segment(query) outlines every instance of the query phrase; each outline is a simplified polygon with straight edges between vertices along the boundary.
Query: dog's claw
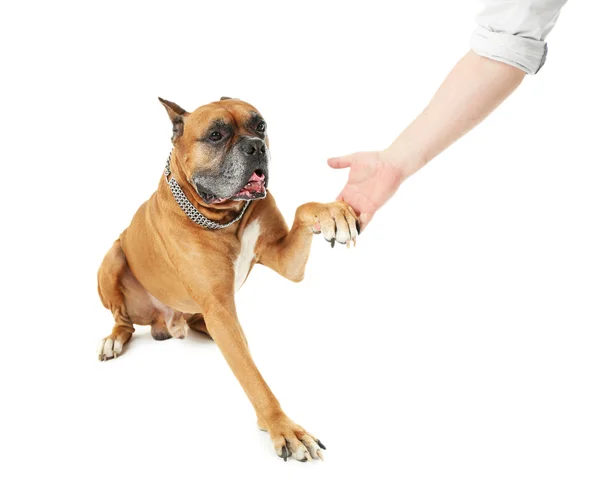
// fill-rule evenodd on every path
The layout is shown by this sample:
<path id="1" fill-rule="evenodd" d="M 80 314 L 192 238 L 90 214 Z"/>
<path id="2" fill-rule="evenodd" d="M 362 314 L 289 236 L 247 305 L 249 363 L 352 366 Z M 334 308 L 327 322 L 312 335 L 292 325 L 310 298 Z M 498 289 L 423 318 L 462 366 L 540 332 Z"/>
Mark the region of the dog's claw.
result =
<path id="1" fill-rule="evenodd" d="M 284 460 L 284 462 L 287 462 L 287 459 L 290 454 L 289 455 L 287 447 L 285 444 L 282 448 L 282 456 L 281 456 Z"/>
<path id="2" fill-rule="evenodd" d="M 330 241 L 331 245 L 331 248 L 334 248 L 335 244 L 335 238 L 334 238 Z"/>
<path id="3" fill-rule="evenodd" d="M 319 440 L 317 438 L 316 442 L 319 446 L 321 449 L 326 450 L 326 448 L 324 444 Z"/>
<path id="4" fill-rule="evenodd" d="M 360 225 L 359 221 L 357 219 L 356 223 L 356 227 L 358 235 L 360 235 L 361 232 Z"/>
<path id="5" fill-rule="evenodd" d="M 275 449 L 275 454 L 286 462 L 289 457 L 301 462 L 323 459 L 322 454 L 318 453 L 320 449 L 325 447 L 316 437 L 309 433 L 300 426 L 291 421 L 287 416 L 281 414 L 281 417 L 273 420 L 269 423 L 265 423 L 264 427 L 267 428 Z M 259 414 L 259 426 L 261 423 L 261 417 Z"/>

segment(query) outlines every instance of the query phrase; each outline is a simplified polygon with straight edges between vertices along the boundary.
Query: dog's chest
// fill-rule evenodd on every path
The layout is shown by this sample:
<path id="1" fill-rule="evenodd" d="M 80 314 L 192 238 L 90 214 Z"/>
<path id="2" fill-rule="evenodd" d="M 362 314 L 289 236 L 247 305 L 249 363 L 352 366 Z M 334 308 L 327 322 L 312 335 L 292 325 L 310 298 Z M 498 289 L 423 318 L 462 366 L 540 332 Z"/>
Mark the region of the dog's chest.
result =
<path id="1" fill-rule="evenodd" d="M 246 278 L 255 257 L 255 249 L 256 243 L 260 234 L 260 225 L 258 220 L 253 220 L 244 230 L 241 240 L 240 252 L 234 263 L 234 271 L 235 275 L 234 290 L 238 291 L 244 282 Z"/>

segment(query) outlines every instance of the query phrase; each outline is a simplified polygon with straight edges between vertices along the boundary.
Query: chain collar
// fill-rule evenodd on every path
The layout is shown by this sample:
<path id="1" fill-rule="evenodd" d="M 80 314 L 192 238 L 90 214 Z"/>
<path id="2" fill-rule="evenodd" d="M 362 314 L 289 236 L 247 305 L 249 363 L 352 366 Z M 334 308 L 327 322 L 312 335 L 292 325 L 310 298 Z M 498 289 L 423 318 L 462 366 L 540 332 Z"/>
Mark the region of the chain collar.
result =
<path id="1" fill-rule="evenodd" d="M 168 178 L 171 174 L 170 165 L 171 153 L 168 158 L 164 172 L 165 174 L 165 178 L 174 198 L 181 209 L 193 222 L 205 228 L 213 230 L 225 229 L 241 219 L 249 205 L 251 201 L 247 200 L 239 215 L 229 222 L 225 224 L 220 224 L 207 218 L 199 212 L 186 196 L 175 179 L 176 178 Z"/>

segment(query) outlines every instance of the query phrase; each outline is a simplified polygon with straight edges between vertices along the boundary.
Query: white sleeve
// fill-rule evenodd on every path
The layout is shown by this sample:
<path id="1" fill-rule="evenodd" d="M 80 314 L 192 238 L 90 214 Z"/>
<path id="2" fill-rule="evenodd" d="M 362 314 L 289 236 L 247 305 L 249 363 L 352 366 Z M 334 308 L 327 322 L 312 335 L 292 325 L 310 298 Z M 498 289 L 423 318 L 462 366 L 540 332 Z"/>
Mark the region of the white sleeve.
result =
<path id="1" fill-rule="evenodd" d="M 545 62 L 547 51 L 545 39 L 554 26 L 560 11 L 567 0 L 484 0 L 485 6 L 483 10 L 476 18 L 479 27 L 473 33 L 470 44 L 473 51 L 480 55 L 512 65 L 521 69 L 528 74 L 536 74 Z"/>

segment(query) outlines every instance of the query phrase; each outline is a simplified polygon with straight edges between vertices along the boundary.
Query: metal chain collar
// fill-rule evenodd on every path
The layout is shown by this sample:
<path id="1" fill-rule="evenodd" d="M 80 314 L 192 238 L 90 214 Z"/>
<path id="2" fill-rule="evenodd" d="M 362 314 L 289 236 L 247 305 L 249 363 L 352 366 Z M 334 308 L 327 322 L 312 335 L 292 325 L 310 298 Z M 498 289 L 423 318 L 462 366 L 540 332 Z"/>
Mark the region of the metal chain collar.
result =
<path id="1" fill-rule="evenodd" d="M 231 221 L 225 224 L 220 224 L 207 218 L 199 212 L 186 196 L 175 179 L 168 177 L 171 175 L 170 164 L 171 154 L 170 154 L 164 171 L 165 175 L 165 178 L 178 205 L 187 216 L 195 223 L 205 228 L 213 230 L 225 229 L 241 219 L 250 203 L 250 200 L 246 201 L 245 205 L 238 216 Z"/>

